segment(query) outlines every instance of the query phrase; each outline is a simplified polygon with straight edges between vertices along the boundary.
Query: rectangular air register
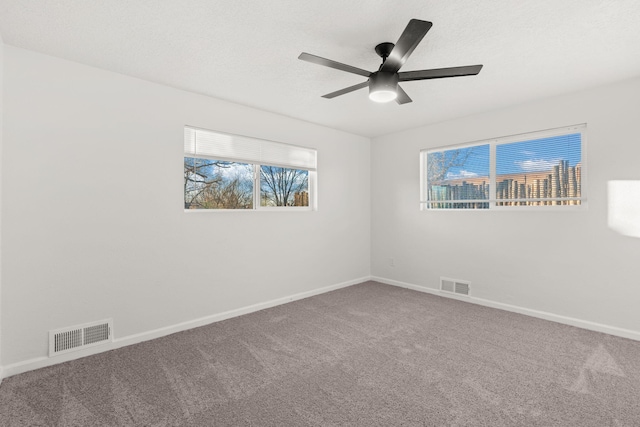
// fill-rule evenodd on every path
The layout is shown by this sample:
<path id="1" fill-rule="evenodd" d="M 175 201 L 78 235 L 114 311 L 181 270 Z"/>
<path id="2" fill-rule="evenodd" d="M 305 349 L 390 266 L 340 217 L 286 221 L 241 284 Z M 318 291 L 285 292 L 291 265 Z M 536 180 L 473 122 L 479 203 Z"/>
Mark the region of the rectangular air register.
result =
<path id="1" fill-rule="evenodd" d="M 113 341 L 112 333 L 113 329 L 112 325 L 113 323 L 112 319 L 105 320 L 49 331 L 49 357 L 103 344 Z"/>
<path id="2" fill-rule="evenodd" d="M 446 292 L 462 295 L 469 295 L 470 289 L 470 282 L 456 279 L 452 279 L 443 277 L 440 277 L 440 290 Z"/>

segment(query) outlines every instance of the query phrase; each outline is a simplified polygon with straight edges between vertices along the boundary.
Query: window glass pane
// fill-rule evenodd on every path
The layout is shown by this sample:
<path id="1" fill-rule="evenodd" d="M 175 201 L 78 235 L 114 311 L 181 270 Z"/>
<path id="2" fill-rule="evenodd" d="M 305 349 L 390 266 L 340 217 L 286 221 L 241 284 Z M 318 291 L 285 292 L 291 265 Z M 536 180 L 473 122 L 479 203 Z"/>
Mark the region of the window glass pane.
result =
<path id="1" fill-rule="evenodd" d="M 579 205 L 581 200 L 571 200 L 581 197 L 581 133 L 577 133 L 496 145 L 496 192 L 497 206 L 515 206 L 570 205 Z M 499 201 L 503 199 L 512 200 L 505 202 Z M 569 200 L 556 200 L 560 198 Z"/>
<path id="2" fill-rule="evenodd" d="M 185 209 L 253 209 L 253 168 L 251 164 L 206 159 L 190 157 L 184 157 L 184 187 Z"/>
<path id="3" fill-rule="evenodd" d="M 286 206 L 309 206 L 309 172 L 306 170 L 293 169 L 271 166 L 260 166 L 260 205 L 265 207 Z"/>
<path id="4" fill-rule="evenodd" d="M 486 144 L 427 153 L 426 163 L 427 173 L 427 200 L 435 203 L 427 203 L 427 208 L 444 209 L 489 209 L 489 203 L 481 200 L 489 200 L 490 145 Z"/>

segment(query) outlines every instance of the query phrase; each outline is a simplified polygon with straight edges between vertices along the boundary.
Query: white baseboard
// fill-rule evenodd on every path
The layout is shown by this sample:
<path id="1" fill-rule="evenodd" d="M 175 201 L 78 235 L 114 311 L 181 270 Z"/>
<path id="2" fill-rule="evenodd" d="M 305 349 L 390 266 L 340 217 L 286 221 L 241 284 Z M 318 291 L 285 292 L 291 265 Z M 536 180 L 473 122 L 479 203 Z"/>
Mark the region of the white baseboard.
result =
<path id="1" fill-rule="evenodd" d="M 463 296 L 457 295 L 447 292 L 442 292 L 438 289 L 430 288 L 376 276 L 372 276 L 370 280 L 386 284 L 432 294 L 489 307 L 522 314 L 559 323 L 630 339 L 640 341 L 640 332 L 608 325 L 598 323 L 527 308 L 522 307 L 470 296 Z"/>
<path id="2" fill-rule="evenodd" d="M 361 283 L 371 280 L 369 275 L 360 278 L 276 299 L 208 316 L 149 331 L 120 338 L 114 338 L 113 342 L 103 345 L 89 348 L 53 357 L 40 357 L 0 367 L 0 382 L 5 378 L 18 374 L 104 352 L 150 340 L 224 320 L 306 298 Z"/>

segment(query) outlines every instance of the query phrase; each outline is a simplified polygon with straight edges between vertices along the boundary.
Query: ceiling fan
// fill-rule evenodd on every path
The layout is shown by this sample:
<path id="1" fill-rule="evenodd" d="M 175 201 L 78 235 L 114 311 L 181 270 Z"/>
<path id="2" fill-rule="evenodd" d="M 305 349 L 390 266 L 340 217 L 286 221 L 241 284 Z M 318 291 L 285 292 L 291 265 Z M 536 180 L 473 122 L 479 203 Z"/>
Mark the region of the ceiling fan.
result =
<path id="1" fill-rule="evenodd" d="M 302 60 L 367 77 L 366 81 L 322 96 L 329 99 L 369 86 L 369 99 L 377 102 L 388 102 L 395 99 L 398 104 L 405 104 L 413 101 L 398 84 L 399 82 L 476 75 L 481 71 L 483 65 L 464 66 L 425 70 L 398 72 L 400 69 L 432 26 L 431 22 L 415 19 L 411 19 L 395 45 L 389 42 L 380 43 L 375 48 L 376 53 L 383 59 L 378 71 L 372 72 L 307 53 L 301 53 L 298 58 Z"/>

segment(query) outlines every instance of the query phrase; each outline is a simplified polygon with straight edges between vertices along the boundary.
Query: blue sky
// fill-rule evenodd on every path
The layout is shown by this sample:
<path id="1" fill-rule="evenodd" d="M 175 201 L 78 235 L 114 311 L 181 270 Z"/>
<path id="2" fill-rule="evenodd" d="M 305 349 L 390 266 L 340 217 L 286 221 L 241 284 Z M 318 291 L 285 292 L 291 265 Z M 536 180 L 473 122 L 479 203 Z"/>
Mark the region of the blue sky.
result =
<path id="1" fill-rule="evenodd" d="M 496 171 L 497 175 L 517 173 L 548 171 L 561 160 L 568 160 L 570 166 L 574 166 L 581 161 L 581 134 L 577 133 L 497 145 L 496 150 Z M 467 151 L 471 151 L 464 165 L 453 167 L 448 171 L 447 178 L 452 179 L 489 175 L 490 150 L 488 144 L 472 147 L 459 149 L 463 158 Z M 447 150 L 444 155 L 451 155 L 456 150 Z"/>

